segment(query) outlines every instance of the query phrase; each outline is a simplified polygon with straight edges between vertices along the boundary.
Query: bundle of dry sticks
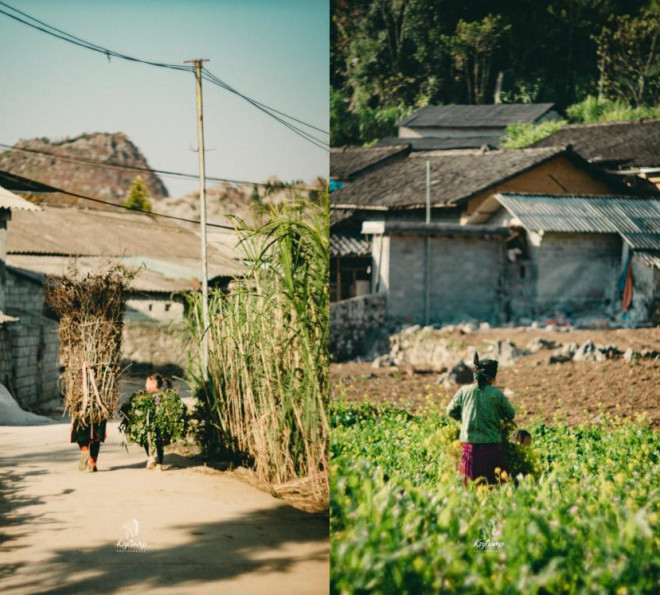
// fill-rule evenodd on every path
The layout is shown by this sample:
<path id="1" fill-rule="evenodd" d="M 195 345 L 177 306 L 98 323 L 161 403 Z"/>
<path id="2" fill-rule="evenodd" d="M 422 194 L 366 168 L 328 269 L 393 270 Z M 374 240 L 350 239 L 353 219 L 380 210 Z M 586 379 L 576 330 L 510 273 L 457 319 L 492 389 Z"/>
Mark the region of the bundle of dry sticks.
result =
<path id="1" fill-rule="evenodd" d="M 127 287 L 134 273 L 119 264 L 104 271 L 80 275 L 74 267 L 63 277 L 48 277 L 46 284 L 46 298 L 59 317 L 60 362 L 64 368 L 61 378 L 65 387 L 65 409 L 75 418 L 84 419 L 88 422 L 97 423 L 113 416 L 119 398 L 118 381 L 121 370 L 121 348 L 124 306 Z"/>

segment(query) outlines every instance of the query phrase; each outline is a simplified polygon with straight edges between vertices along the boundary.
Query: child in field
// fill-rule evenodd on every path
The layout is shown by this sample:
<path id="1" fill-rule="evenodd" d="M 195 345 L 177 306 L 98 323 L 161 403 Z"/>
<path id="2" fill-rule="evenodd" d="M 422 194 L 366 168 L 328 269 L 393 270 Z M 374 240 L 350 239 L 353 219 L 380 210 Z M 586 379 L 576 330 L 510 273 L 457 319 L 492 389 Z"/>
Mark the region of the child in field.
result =
<path id="1" fill-rule="evenodd" d="M 526 446 L 531 445 L 532 439 L 531 435 L 527 430 L 521 429 L 515 432 L 514 436 L 514 440 L 520 444 Z"/>
<path id="2" fill-rule="evenodd" d="M 78 465 L 80 471 L 97 472 L 97 461 L 101 443 L 106 439 L 106 421 L 95 424 L 80 418 L 75 418 L 72 422 L 70 434 L 70 442 L 77 443 L 80 449 L 81 455 Z"/>
<path id="3" fill-rule="evenodd" d="M 497 375 L 498 361 L 489 359 L 480 361 L 475 353 L 473 374 L 476 384 L 461 387 L 448 405 L 447 415 L 462 422 L 459 437 L 461 442 L 462 454 L 459 468 L 467 485 L 468 478 L 473 481 L 481 477 L 491 484 L 497 482 L 496 469 L 505 470 L 507 466 L 506 455 L 503 447 L 502 421 L 512 421 L 515 415 L 515 411 L 502 391 L 492 385 Z"/>

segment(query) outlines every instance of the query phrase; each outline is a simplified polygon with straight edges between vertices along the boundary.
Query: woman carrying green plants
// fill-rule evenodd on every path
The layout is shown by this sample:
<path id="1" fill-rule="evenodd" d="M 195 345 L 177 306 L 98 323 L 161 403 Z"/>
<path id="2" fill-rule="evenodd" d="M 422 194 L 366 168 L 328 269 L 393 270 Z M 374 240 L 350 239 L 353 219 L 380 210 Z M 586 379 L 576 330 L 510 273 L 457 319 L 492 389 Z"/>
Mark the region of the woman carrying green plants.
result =
<path id="1" fill-rule="evenodd" d="M 462 452 L 459 469 L 467 486 L 468 478 L 473 481 L 483 477 L 489 483 L 496 483 L 498 479 L 496 469 L 505 470 L 507 466 L 506 455 L 503 447 L 502 422 L 511 422 L 515 415 L 515 411 L 502 391 L 492 385 L 497 375 L 498 361 L 488 359 L 480 361 L 475 353 L 473 374 L 476 384 L 461 387 L 448 405 L 447 415 L 462 422 L 459 436 Z"/>
<path id="2" fill-rule="evenodd" d="M 187 421 L 186 416 L 186 408 L 179 395 L 173 390 L 171 381 L 158 374 L 152 374 L 146 378 L 145 390 L 133 394 L 129 399 L 120 409 L 122 420 L 120 424 L 120 429 L 130 442 L 137 443 L 144 447 L 148 457 L 146 468 L 161 470 L 164 456 L 164 447 L 173 441 L 185 437 Z"/>

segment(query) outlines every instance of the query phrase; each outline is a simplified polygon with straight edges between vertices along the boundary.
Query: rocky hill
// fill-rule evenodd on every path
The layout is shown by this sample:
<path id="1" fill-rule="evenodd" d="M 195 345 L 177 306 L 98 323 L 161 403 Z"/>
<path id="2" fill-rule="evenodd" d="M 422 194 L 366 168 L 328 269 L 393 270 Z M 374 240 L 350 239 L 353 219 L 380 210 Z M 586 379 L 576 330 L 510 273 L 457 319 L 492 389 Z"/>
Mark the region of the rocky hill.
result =
<path id="1" fill-rule="evenodd" d="M 91 133 L 61 140 L 51 140 L 44 138 L 19 141 L 13 148 L 0 154 L 0 170 L 10 172 L 54 187 L 120 204 L 136 176 L 140 174 L 145 181 L 153 199 L 158 200 L 168 196 L 167 190 L 160 178 L 153 172 L 142 172 L 123 169 L 115 166 L 128 166 L 140 168 L 149 168 L 146 158 L 124 133 Z M 59 193 L 55 195 L 41 195 L 35 200 L 61 204 L 83 204 L 90 206 L 88 202 Z M 90 161 L 101 162 L 102 165 L 90 164 Z"/>
<path id="2" fill-rule="evenodd" d="M 268 206 L 278 204 L 291 199 L 294 191 L 290 185 L 282 182 L 275 178 L 271 178 L 263 185 L 256 186 L 249 184 L 232 185 L 225 183 L 221 183 L 207 187 L 207 222 L 225 225 L 233 225 L 235 217 L 239 217 L 249 224 L 254 224 L 255 207 L 257 212 L 263 212 L 268 210 Z M 156 210 L 161 213 L 194 220 L 199 220 L 199 193 L 195 193 L 180 197 L 172 197 L 160 201 Z M 316 192 L 320 192 L 326 182 L 319 180 L 296 192 L 297 196 L 307 197 Z"/>

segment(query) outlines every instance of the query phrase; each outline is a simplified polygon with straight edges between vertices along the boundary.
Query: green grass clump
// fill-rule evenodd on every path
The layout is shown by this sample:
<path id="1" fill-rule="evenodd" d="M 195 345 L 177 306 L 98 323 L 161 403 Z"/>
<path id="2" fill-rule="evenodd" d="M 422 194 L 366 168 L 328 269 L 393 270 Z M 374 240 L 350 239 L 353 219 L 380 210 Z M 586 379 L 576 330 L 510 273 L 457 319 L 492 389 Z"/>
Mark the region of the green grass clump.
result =
<path id="1" fill-rule="evenodd" d="M 577 426 L 536 424 L 527 428 L 534 438 L 535 472 L 495 487 L 472 485 L 466 488 L 455 468 L 456 454 L 452 449 L 457 425 L 437 411 L 415 416 L 392 409 L 369 418 L 365 415 L 355 423 L 333 426 L 331 445 L 331 589 L 333 593 L 420 593 L 424 592 L 517 593 L 655 593 L 660 586 L 660 520 L 660 435 L 639 423 L 605 420 L 602 424 Z M 342 403 L 343 419 L 348 406 Z"/>

